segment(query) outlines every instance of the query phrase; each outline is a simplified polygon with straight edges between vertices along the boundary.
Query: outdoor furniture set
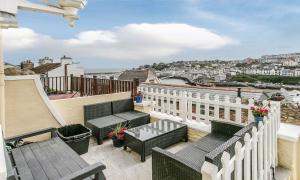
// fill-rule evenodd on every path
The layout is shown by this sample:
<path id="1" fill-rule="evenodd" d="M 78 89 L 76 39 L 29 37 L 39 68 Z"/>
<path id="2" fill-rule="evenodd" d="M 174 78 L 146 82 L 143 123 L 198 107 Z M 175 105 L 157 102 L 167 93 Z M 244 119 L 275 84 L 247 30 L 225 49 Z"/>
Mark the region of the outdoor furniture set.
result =
<path id="1" fill-rule="evenodd" d="M 150 123 L 150 115 L 145 113 L 134 111 L 134 105 L 132 99 L 122 100 L 95 104 L 84 106 L 84 121 L 86 126 L 92 130 L 92 134 L 96 137 L 98 144 L 102 144 L 103 139 L 107 137 L 109 132 L 120 123 L 130 128 L 125 131 L 124 140 L 124 150 L 128 147 L 141 155 L 141 161 L 144 162 L 146 156 L 152 154 L 152 180 L 172 179 L 177 180 L 183 179 L 196 180 L 202 179 L 201 170 L 204 161 L 209 161 L 221 169 L 221 155 L 225 150 L 232 156 L 234 152 L 234 146 L 237 141 L 243 142 L 244 135 L 251 130 L 255 123 L 244 126 L 229 122 L 211 120 L 211 133 L 210 133 L 197 141 L 174 154 L 162 149 L 172 145 L 180 141 L 188 141 L 187 131 L 188 129 L 185 124 L 165 119 Z M 5 140 L 6 143 L 14 142 L 18 142 L 23 139 L 47 133 L 51 133 L 51 139 L 18 146 L 8 150 L 5 147 L 8 179 L 10 180 L 19 179 L 23 180 L 42 179 L 53 179 L 76 180 L 87 179 L 106 180 L 103 171 L 106 166 L 99 162 L 92 165 L 87 164 L 79 155 L 88 151 L 81 146 L 88 146 L 88 140 L 91 132 L 78 126 L 68 126 L 62 129 L 50 128 L 10 138 Z M 73 135 L 75 131 L 83 133 L 81 135 L 69 136 L 67 135 Z M 75 143 L 81 140 L 81 145 Z M 58 133 L 59 137 L 55 137 Z"/>

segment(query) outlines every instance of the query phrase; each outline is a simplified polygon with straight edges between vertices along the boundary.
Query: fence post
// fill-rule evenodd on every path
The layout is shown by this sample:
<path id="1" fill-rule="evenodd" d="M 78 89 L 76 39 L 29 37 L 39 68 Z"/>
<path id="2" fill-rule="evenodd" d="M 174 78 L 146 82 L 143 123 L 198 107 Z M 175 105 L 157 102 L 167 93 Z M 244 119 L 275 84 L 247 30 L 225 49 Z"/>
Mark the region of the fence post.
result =
<path id="1" fill-rule="evenodd" d="M 73 93 L 73 90 L 74 86 L 73 88 L 74 84 L 73 74 L 70 74 L 70 92 Z"/>
<path id="2" fill-rule="evenodd" d="M 138 91 L 137 93 L 137 89 L 139 85 L 139 83 L 140 83 L 138 78 L 134 78 L 133 81 L 134 83 L 132 93 L 133 93 L 133 97 L 137 95 Z"/>
<path id="3" fill-rule="evenodd" d="M 231 178 L 230 167 L 229 163 L 230 159 L 230 154 L 228 152 L 224 151 L 222 155 L 221 160 L 223 171 L 222 176 L 222 180 L 230 180 Z"/>
<path id="4" fill-rule="evenodd" d="M 165 105 L 164 100 L 165 98 L 164 89 L 161 89 L 160 95 L 161 94 L 160 100 L 161 104 L 161 113 L 165 113 Z"/>
<path id="5" fill-rule="evenodd" d="M 250 98 L 252 99 L 247 100 L 249 101 L 248 106 L 248 123 L 254 122 L 254 117 L 251 110 L 251 107 L 254 106 L 254 99 Z"/>
<path id="6" fill-rule="evenodd" d="M 218 167 L 215 165 L 206 161 L 205 161 L 201 169 L 202 176 L 202 180 L 217 180 Z"/>
<path id="7" fill-rule="evenodd" d="M 204 102 L 205 102 L 204 107 L 205 123 L 208 124 L 209 124 L 209 122 L 210 116 L 209 118 L 210 112 L 210 108 L 209 110 L 210 103 L 209 105 L 210 98 L 210 94 L 208 93 L 206 93 L 204 99 L 205 97 Z"/>
<path id="8" fill-rule="evenodd" d="M 258 129 L 258 172 L 259 180 L 263 180 L 263 156 L 264 158 L 263 153 L 264 153 L 263 150 L 263 144 L 264 146 L 263 137 L 264 127 L 262 122 L 259 122 Z"/>
<path id="9" fill-rule="evenodd" d="M 84 96 L 84 77 L 82 74 L 80 77 L 80 96 Z"/>
<path id="10" fill-rule="evenodd" d="M 109 94 L 114 93 L 114 78 L 112 75 L 109 80 Z"/>
<path id="11" fill-rule="evenodd" d="M 251 164 L 250 153 L 251 147 L 250 140 L 250 136 L 247 132 L 244 138 L 245 145 L 244 158 L 244 179 L 246 180 L 250 180 L 251 174 L 250 175 L 251 169 Z"/>
<path id="12" fill-rule="evenodd" d="M 167 105 L 166 109 L 167 107 L 167 113 L 169 116 L 171 111 L 170 102 L 171 98 L 169 97 L 171 96 L 170 93 L 170 89 L 167 89 L 167 93 L 166 91 L 167 95 L 166 93 L 167 98 L 167 102 L 166 107 Z"/>
<path id="13" fill-rule="evenodd" d="M 242 152 L 241 147 L 242 149 L 242 144 L 238 141 L 237 143 L 236 141 L 235 148 L 235 165 L 234 176 L 236 180 L 242 179 L 242 154 L 241 154 Z"/>
<path id="14" fill-rule="evenodd" d="M 254 127 L 252 129 L 252 179 L 257 179 L 257 139 L 258 141 L 257 137 L 258 139 L 257 134 L 257 129 L 258 128 Z"/>
<path id="15" fill-rule="evenodd" d="M 238 97 L 236 99 L 236 112 L 235 116 L 236 114 L 235 121 L 238 123 L 242 123 L 242 116 L 241 112 L 242 114 L 241 109 L 241 99 L 242 98 Z"/>
<path id="16" fill-rule="evenodd" d="M 97 80 L 97 76 L 93 76 L 93 94 L 96 95 L 98 94 L 98 89 Z"/>
<path id="17" fill-rule="evenodd" d="M 175 90 L 173 90 L 173 96 L 172 94 L 173 100 L 173 105 L 172 103 L 173 107 L 172 110 L 173 110 L 172 114 L 173 116 L 177 116 L 177 91 Z"/>
<path id="18" fill-rule="evenodd" d="M 230 105 L 231 107 L 230 102 L 230 98 L 227 94 L 225 97 L 224 108 L 224 119 L 228 121 L 230 120 Z"/>
<path id="19" fill-rule="evenodd" d="M 188 104 L 188 109 L 187 114 L 188 112 L 188 119 L 191 120 L 192 120 L 192 113 L 193 107 L 192 102 L 193 104 L 192 98 L 193 100 L 192 96 L 192 92 L 188 92 L 188 102 L 187 106 Z"/>

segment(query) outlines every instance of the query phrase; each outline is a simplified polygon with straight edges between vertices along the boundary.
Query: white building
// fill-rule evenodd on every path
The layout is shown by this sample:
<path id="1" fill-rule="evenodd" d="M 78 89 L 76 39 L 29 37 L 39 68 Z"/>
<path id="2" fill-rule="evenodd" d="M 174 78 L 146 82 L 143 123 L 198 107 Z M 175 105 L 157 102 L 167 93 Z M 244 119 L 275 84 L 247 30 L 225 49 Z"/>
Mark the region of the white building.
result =
<path id="1" fill-rule="evenodd" d="M 83 68 L 79 66 L 79 63 L 75 63 L 72 58 L 64 56 L 63 56 L 58 63 L 55 63 L 49 59 L 47 59 L 44 61 L 40 61 L 41 65 L 38 66 L 32 69 L 36 74 L 40 74 L 41 76 L 50 77 L 47 82 L 43 82 L 41 83 L 46 83 L 45 88 L 47 85 L 50 89 L 57 90 L 63 90 L 67 88 L 65 87 L 70 87 L 70 82 L 71 84 L 70 78 L 65 78 L 66 76 L 70 76 L 72 73 L 74 77 L 79 77 L 84 74 L 84 70 Z M 58 77 L 56 78 L 50 78 L 52 77 Z"/>
<path id="2" fill-rule="evenodd" d="M 81 76 L 79 75 L 84 75 L 84 70 L 83 68 L 79 66 L 79 63 L 75 63 L 72 58 L 64 56 L 63 56 L 58 63 L 54 63 L 52 59 L 48 58 L 40 59 L 39 64 L 40 62 L 40 65 L 32 69 L 36 74 L 39 74 L 44 75 L 50 77 L 56 77 L 65 76 L 65 75 L 69 76 L 72 74 L 77 77 Z"/>

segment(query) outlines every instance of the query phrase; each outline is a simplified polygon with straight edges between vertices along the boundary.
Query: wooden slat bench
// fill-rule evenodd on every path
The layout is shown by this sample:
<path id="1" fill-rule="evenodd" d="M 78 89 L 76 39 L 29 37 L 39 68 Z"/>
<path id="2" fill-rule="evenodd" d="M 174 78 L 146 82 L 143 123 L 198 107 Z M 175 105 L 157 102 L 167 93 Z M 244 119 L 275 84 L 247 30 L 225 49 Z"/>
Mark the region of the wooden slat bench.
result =
<path id="1" fill-rule="evenodd" d="M 90 179 L 105 180 L 104 175 L 102 171 L 105 167 L 102 163 L 98 163 L 91 165 L 87 163 L 74 151 L 58 137 L 53 137 L 49 140 L 43 141 L 29 144 L 13 149 L 9 155 L 12 166 L 14 170 L 14 175 L 15 179 L 28 180 L 57 180 L 61 179 L 66 180 L 77 180 L 81 179 L 90 180 Z M 9 142 L 45 133 L 51 132 L 52 136 L 54 135 L 54 128 L 47 129 L 20 136 L 7 139 L 6 142 Z"/>

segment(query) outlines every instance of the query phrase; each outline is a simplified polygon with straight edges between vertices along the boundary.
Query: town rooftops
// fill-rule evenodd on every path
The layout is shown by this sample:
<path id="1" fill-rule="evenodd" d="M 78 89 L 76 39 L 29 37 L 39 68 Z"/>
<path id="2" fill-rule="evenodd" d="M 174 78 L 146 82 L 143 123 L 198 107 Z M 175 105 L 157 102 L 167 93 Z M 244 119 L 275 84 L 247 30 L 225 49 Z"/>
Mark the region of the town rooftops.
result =
<path id="1" fill-rule="evenodd" d="M 119 77 L 118 80 L 129 81 L 133 81 L 133 79 L 138 78 L 140 82 L 144 82 L 151 81 L 151 80 L 156 81 L 157 78 L 155 74 L 152 70 L 148 69 L 135 69 L 131 70 L 127 70 L 122 73 Z"/>
<path id="2" fill-rule="evenodd" d="M 61 66 L 61 63 L 48 63 L 41 65 L 34 68 L 31 70 L 33 71 L 37 74 L 46 74 L 48 72 Z"/>

